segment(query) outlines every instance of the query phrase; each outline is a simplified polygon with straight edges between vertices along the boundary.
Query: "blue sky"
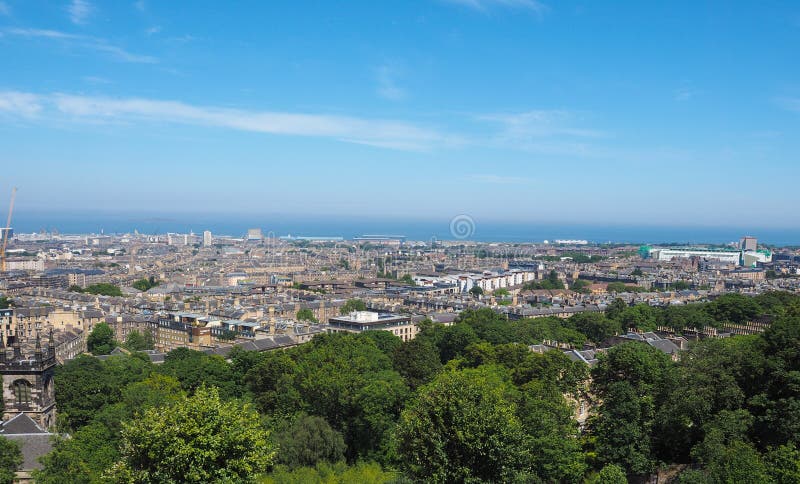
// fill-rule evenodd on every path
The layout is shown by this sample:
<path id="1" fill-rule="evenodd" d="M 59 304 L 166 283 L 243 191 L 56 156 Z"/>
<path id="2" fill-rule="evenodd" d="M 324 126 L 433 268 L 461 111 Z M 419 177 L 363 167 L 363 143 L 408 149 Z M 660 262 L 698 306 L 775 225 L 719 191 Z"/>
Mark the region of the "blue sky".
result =
<path id="1" fill-rule="evenodd" d="M 519 0 L 436 0 L 392 2 L 268 2 L 68 1 L 0 0 L 0 197 L 19 186 L 18 209 L 223 212 L 386 217 L 446 217 L 461 214 L 496 221 L 632 224 L 793 226 L 800 222 L 798 182 L 800 178 L 800 5 L 796 2 L 583 2 Z"/>

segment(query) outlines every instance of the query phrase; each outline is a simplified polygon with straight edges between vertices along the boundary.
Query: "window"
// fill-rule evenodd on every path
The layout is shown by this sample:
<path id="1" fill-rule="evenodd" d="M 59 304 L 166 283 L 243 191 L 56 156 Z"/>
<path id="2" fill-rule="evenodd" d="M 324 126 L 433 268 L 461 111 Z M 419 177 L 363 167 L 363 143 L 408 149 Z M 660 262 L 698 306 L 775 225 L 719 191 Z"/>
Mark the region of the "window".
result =
<path id="1" fill-rule="evenodd" d="M 18 380 L 13 383 L 13 393 L 14 391 L 16 405 L 29 405 L 31 402 L 31 386 L 29 382 L 25 380 Z"/>

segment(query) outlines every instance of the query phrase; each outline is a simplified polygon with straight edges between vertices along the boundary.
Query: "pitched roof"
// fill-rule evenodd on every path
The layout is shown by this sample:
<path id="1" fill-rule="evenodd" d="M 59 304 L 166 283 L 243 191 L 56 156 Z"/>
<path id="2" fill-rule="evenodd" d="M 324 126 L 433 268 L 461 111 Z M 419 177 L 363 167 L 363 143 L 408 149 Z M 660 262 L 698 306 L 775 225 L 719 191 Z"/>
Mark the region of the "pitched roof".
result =
<path id="1" fill-rule="evenodd" d="M 55 434 L 46 433 L 42 434 L 23 434 L 11 435 L 5 436 L 10 440 L 16 441 L 20 446 L 21 451 L 23 458 L 23 462 L 21 466 L 21 470 L 26 470 L 41 469 L 42 466 L 38 459 L 52 450 L 53 444 L 51 439 Z"/>
<path id="2" fill-rule="evenodd" d="M 43 429 L 32 419 L 27 415 L 23 413 L 20 413 L 10 419 L 0 424 L 0 435 L 7 436 L 15 434 L 47 434 L 48 432 Z"/>
<path id="3" fill-rule="evenodd" d="M 20 413 L 10 419 L 0 424 L 0 435 L 16 442 L 20 445 L 21 452 L 23 456 L 22 470 L 40 469 L 42 467 L 38 460 L 38 458 L 52 450 L 52 438 L 55 434 L 50 433 L 43 429 L 32 419 L 24 413 Z"/>

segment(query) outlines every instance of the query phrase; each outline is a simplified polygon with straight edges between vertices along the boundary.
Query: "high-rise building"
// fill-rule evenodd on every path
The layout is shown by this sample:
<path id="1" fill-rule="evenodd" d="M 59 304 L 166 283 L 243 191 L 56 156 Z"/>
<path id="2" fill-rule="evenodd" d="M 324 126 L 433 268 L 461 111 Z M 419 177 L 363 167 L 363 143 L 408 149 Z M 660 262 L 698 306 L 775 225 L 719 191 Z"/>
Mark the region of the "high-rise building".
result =
<path id="1" fill-rule="evenodd" d="M 211 231 L 207 230 L 203 232 L 203 246 L 206 247 L 210 247 L 212 244 L 212 235 Z"/>
<path id="2" fill-rule="evenodd" d="M 745 236 L 740 239 L 740 250 L 745 251 L 757 251 L 757 238 L 750 236 Z"/>

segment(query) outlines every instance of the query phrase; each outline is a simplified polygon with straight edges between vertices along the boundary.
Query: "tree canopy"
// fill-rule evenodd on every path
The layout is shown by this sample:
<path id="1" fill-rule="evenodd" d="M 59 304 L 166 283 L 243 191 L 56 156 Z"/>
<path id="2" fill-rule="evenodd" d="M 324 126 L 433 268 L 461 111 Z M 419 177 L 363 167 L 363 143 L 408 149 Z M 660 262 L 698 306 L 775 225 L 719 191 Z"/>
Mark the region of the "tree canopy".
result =
<path id="1" fill-rule="evenodd" d="M 306 344 L 265 354 L 233 349 L 227 359 L 184 348 L 169 351 L 162 365 L 155 365 L 141 352 L 99 359 L 84 354 L 55 368 L 58 429 L 70 437 L 56 439 L 53 451 L 42 459 L 43 468 L 34 474 L 38 482 L 242 482 L 406 482 L 407 478 L 437 482 L 620 482 L 645 480 L 657 469 L 677 464 L 685 469 L 675 482 L 797 482 L 800 466 L 800 296 L 787 293 L 768 293 L 755 297 L 721 297 L 709 303 L 659 307 L 612 302 L 605 312 L 586 312 L 566 318 L 550 317 L 511 319 L 488 308 L 462 311 L 451 326 L 422 321 L 415 339 L 404 341 L 387 331 L 367 331 L 361 334 L 320 334 Z M 667 326 L 678 330 L 724 326 L 766 315 L 773 321 L 763 334 L 701 339 L 674 358 L 642 341 L 619 342 L 621 332 Z M 580 347 L 586 342 L 600 343 L 592 369 L 573 354 L 543 346 L 544 341 Z M 92 349 L 110 346 L 111 329 L 98 323 L 90 336 Z M 129 333 L 125 346 L 139 348 L 144 334 Z M 581 426 L 575 418 L 579 409 L 590 416 Z"/>

